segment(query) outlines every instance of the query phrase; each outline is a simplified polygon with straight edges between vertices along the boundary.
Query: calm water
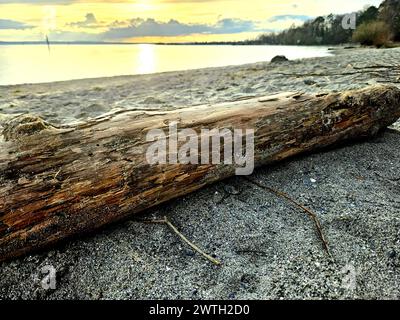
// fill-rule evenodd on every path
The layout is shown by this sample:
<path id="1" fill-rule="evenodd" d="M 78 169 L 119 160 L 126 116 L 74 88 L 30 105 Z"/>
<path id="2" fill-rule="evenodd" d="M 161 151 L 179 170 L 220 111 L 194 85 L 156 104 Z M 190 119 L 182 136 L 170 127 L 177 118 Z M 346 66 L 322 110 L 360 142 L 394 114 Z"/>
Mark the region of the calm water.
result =
<path id="1" fill-rule="evenodd" d="M 326 47 L 262 46 L 224 46 L 156 45 L 140 44 L 138 45 L 54 45 L 49 52 L 46 45 L 0 45 L 0 85 L 43 82 L 122 75 L 142 74 L 160 72 L 232 65 L 236 65 L 264 61 L 268 61 L 276 55 L 282 54 L 291 59 L 325 56 L 330 55 Z"/>

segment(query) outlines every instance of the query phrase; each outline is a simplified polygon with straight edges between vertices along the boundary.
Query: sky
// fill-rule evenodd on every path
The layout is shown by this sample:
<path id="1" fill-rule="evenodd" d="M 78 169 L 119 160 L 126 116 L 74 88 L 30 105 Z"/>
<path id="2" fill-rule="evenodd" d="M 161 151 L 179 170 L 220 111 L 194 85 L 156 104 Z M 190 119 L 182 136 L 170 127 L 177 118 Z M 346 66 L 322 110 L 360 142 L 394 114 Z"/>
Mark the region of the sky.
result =
<path id="1" fill-rule="evenodd" d="M 357 11 L 368 5 L 379 5 L 382 0 L 225 0 L 88 0 L 0 0 L 0 41 L 43 41 L 47 35 L 51 41 L 96 41 L 119 42 L 177 42 L 200 41 L 229 41 L 253 39 L 260 34 L 285 29 L 293 24 L 298 25 L 311 18 L 332 13 L 347 13 Z"/>

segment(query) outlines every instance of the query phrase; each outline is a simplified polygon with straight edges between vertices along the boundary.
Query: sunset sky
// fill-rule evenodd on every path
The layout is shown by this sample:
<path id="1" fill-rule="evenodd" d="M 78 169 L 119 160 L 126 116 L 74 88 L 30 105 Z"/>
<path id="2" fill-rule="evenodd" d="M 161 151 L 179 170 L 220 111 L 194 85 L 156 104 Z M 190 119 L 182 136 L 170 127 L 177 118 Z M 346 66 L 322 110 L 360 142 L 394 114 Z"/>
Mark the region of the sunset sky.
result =
<path id="1" fill-rule="evenodd" d="M 287 28 L 294 23 L 299 24 L 310 18 L 331 13 L 345 13 L 359 10 L 368 5 L 379 5 L 381 0 L 265 0 L 113 0 L 109 1 L 97 0 L 0 0 L 0 41 L 28 41 L 43 40 L 47 34 L 52 41 L 112 41 L 135 42 L 160 42 L 238 40 L 255 38 L 258 34 Z"/>

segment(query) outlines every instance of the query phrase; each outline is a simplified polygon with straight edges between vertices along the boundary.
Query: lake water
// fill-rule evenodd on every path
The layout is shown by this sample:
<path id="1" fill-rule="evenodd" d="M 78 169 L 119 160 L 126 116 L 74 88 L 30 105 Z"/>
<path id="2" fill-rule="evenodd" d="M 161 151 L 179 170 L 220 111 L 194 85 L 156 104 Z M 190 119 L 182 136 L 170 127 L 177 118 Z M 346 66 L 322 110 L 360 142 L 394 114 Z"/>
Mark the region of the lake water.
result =
<path id="1" fill-rule="evenodd" d="M 49 53 L 47 45 L 0 45 L 0 85 L 48 82 L 76 79 L 152 73 L 242 64 L 265 61 L 270 61 L 275 55 L 284 55 L 290 59 L 295 59 L 311 57 L 318 57 L 330 55 L 327 47 L 277 46 L 226 46 L 162 45 L 138 44 L 136 45 L 52 45 Z"/>

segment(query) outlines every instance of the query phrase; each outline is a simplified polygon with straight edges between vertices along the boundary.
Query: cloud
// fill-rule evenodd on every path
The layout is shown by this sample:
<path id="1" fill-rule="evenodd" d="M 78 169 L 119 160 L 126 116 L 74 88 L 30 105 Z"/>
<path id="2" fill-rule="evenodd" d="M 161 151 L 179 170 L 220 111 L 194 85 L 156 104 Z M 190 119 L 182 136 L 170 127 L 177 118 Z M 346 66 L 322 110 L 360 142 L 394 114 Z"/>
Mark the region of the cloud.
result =
<path id="1" fill-rule="evenodd" d="M 233 19 L 225 19 L 219 20 L 215 25 L 201 24 L 190 24 L 182 23 L 176 20 L 172 19 L 167 22 L 162 22 L 149 18 L 145 20 L 143 19 L 137 18 L 129 21 L 130 22 L 116 21 L 112 23 L 110 29 L 102 34 L 102 38 L 112 40 L 139 37 L 164 36 L 182 36 L 196 34 L 230 34 L 255 31 L 256 27 L 254 22 L 249 20 Z"/>
<path id="2" fill-rule="evenodd" d="M 83 28 L 93 28 L 100 27 L 104 24 L 98 22 L 94 14 L 92 13 L 87 13 L 84 20 L 75 22 L 68 23 L 67 26 Z"/>
<path id="3" fill-rule="evenodd" d="M 145 19 L 139 18 L 135 18 L 127 20 L 116 20 L 110 23 L 99 22 L 93 13 L 86 13 L 84 20 L 67 23 L 67 26 L 77 28 L 97 28 L 101 29 L 97 33 L 74 30 L 68 30 L 60 29 L 52 31 L 48 36 L 54 41 L 125 41 L 133 38 L 152 37 L 171 37 L 188 36 L 198 34 L 208 35 L 233 34 L 237 34 L 251 32 L 269 32 L 273 30 L 263 28 L 259 22 L 248 20 L 226 18 L 218 20 L 215 24 L 191 23 L 183 23 L 174 19 L 165 22 L 150 18 Z"/>
<path id="4" fill-rule="evenodd" d="M 307 21 L 311 19 L 312 19 L 312 17 L 305 15 L 301 15 L 289 14 L 287 15 L 279 15 L 273 16 L 268 19 L 268 22 L 275 23 L 273 22 L 278 22 L 290 20 Z"/>
<path id="5" fill-rule="evenodd" d="M 255 31 L 257 28 L 254 22 L 250 20 L 232 19 L 223 19 L 218 21 L 218 22 L 214 28 L 214 33 L 239 33 L 244 32 Z"/>
<path id="6" fill-rule="evenodd" d="M 25 23 L 13 20 L 5 19 L 0 19 L 0 29 L 4 30 L 7 29 L 21 30 L 30 29 L 34 27 Z"/>
<path id="7" fill-rule="evenodd" d="M 106 39 L 120 39 L 137 37 L 160 36 L 179 36 L 197 33 L 211 33 L 211 28 L 205 24 L 184 24 L 172 19 L 167 22 L 160 22 L 150 18 L 145 20 L 138 18 L 140 19 L 132 19 L 130 25 L 123 27 L 112 27 L 101 36 Z"/>

